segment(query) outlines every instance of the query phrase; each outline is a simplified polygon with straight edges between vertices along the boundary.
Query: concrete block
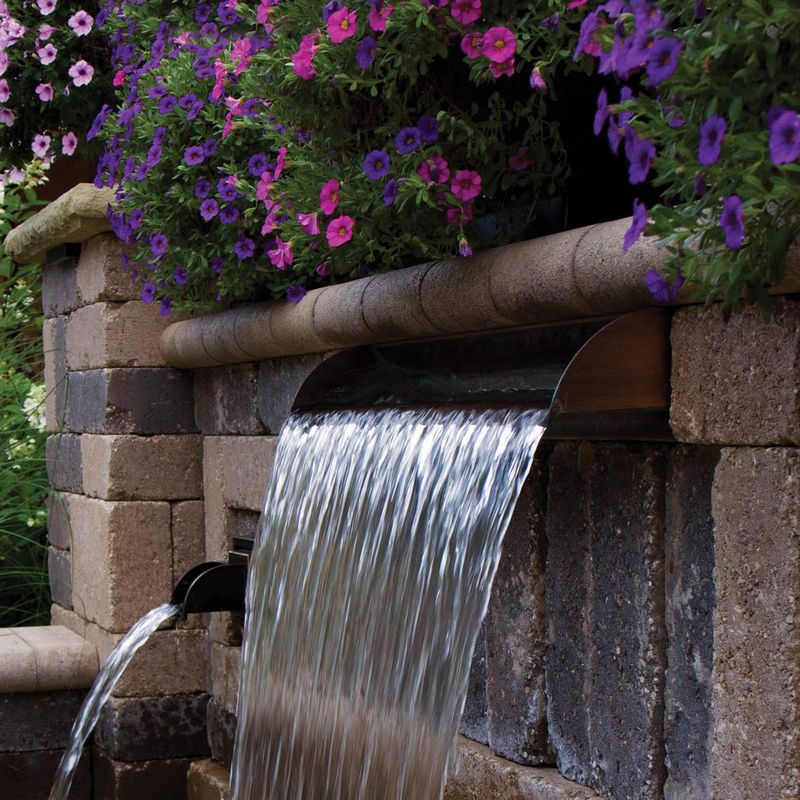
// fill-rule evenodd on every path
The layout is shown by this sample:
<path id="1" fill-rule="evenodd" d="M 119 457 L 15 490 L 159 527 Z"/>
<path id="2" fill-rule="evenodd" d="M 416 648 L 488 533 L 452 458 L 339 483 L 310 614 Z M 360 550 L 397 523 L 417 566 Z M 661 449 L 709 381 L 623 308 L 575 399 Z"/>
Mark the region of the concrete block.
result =
<path id="1" fill-rule="evenodd" d="M 705 309 L 694 307 L 679 310 L 672 320 L 672 392 L 671 425 L 676 438 L 682 441 L 712 444 L 751 445 L 800 444 L 800 393 L 796 390 L 800 377 L 800 302 L 779 297 L 775 301 L 772 321 L 765 323 L 758 308 L 746 307 L 726 319 L 718 308 Z"/>
<path id="2" fill-rule="evenodd" d="M 177 582 L 190 568 L 206 560 L 205 554 L 204 504 L 202 500 L 175 502 L 171 505 L 172 525 L 173 583 Z"/>
<path id="3" fill-rule="evenodd" d="M 70 370 L 87 370 L 108 367 L 148 367 L 167 366 L 158 348 L 159 337 L 167 324 L 167 319 L 160 316 L 158 308 L 136 300 L 125 303 L 96 303 L 79 309 L 71 314 L 67 326 L 67 365 Z"/>
<path id="4" fill-rule="evenodd" d="M 48 541 L 51 546 L 64 550 L 69 550 L 71 546 L 71 525 L 69 513 L 70 498 L 74 496 L 64 492 L 51 492 L 48 496 L 47 502 L 48 514 Z"/>
<path id="5" fill-rule="evenodd" d="M 212 758 L 229 769 L 232 761 L 237 722 L 236 716 L 225 710 L 212 698 L 208 703 L 207 714 L 208 742 Z"/>
<path id="6" fill-rule="evenodd" d="M 665 739 L 667 778 L 664 788 L 664 800 L 707 800 L 710 796 L 711 699 L 713 658 L 714 569 L 714 525 L 711 510 L 712 483 L 720 452 L 716 447 L 675 447 L 669 455 L 667 477 L 665 547 L 667 651 L 667 667 L 665 685 Z"/>
<path id="7" fill-rule="evenodd" d="M 260 418 L 268 433 L 277 435 L 289 415 L 291 407 L 298 391 L 310 373 L 323 362 L 324 358 L 321 354 L 266 360 L 259 365 L 257 406 Z"/>
<path id="8" fill-rule="evenodd" d="M 171 516 L 169 503 L 131 502 L 110 502 L 84 497 L 75 497 L 70 503 L 73 534 L 73 604 L 76 611 L 85 618 L 112 632 L 124 632 L 146 612 L 171 597 L 172 587 Z"/>
<path id="9" fill-rule="evenodd" d="M 51 432 L 57 432 L 63 430 L 66 420 L 67 379 L 66 362 L 66 333 L 67 317 L 62 316 L 44 320 L 43 328 L 44 374 L 46 395 L 45 402 L 45 410 L 47 430 Z"/>
<path id="10" fill-rule="evenodd" d="M 159 697 L 125 698 L 111 698 L 104 707 L 95 731 L 95 742 L 111 759 L 122 761 L 147 761 L 151 760 L 196 757 L 209 754 L 206 736 L 206 707 L 209 697 L 204 694 L 184 694 Z"/>
<path id="11" fill-rule="evenodd" d="M 166 759 L 132 762 L 116 761 L 108 756 L 101 750 L 96 748 L 93 754 L 94 796 L 106 800 L 142 800 L 149 798 L 160 800 L 184 800 L 187 789 L 187 775 L 192 759 Z"/>
<path id="12" fill-rule="evenodd" d="M 164 368 L 115 368 L 71 372 L 69 376 L 67 404 L 66 425 L 69 430 L 80 433 L 135 434 L 191 433 L 195 431 L 192 373 Z"/>
<path id="13" fill-rule="evenodd" d="M 126 435 L 102 435 L 86 434 L 81 437 L 84 491 L 88 496 L 111 500 L 179 500 L 199 498 L 202 494 L 201 482 L 202 474 L 200 436 L 190 434 L 145 437 Z"/>
<path id="14" fill-rule="evenodd" d="M 67 258 L 53 264 L 46 265 L 42 271 L 42 305 L 46 317 L 51 318 L 70 313 L 80 305 L 80 299 L 77 286 L 77 272 L 76 261 L 72 258 Z"/>
<path id="15" fill-rule="evenodd" d="M 123 243 L 112 234 L 105 233 L 95 236 L 83 243 L 77 265 L 77 284 L 79 295 L 83 304 L 90 304 L 106 301 L 140 300 L 140 286 L 131 279 L 130 272 L 122 267 Z"/>
<path id="16" fill-rule="evenodd" d="M 188 775 L 188 787 L 187 800 L 230 800 L 229 779 L 229 774 L 226 769 L 214 761 L 210 760 L 192 762 Z"/>
<path id="17" fill-rule="evenodd" d="M 221 709 L 232 715 L 236 715 L 241 667 L 241 648 L 225 646 L 212 642 L 210 646 L 209 671 L 208 683 L 211 694 Z"/>
<path id="18" fill-rule="evenodd" d="M 203 318 L 203 323 L 199 332 L 202 348 L 212 363 L 232 363 L 255 360 L 241 347 L 235 334 L 235 326 L 225 314 L 210 315 Z"/>
<path id="19" fill-rule="evenodd" d="M 9 693 L 32 691 L 35 686 L 36 663 L 34 650 L 12 629 L 8 627 L 0 638 L 0 692 L 4 694 Z"/>
<path id="20" fill-rule="evenodd" d="M 539 460 L 534 465 L 517 504 L 504 540 L 502 554 L 493 585 L 486 622 L 488 723 L 488 744 L 493 752 L 518 763 L 530 765 L 553 764 L 554 760 L 548 744 L 547 725 L 547 703 L 545 689 L 545 658 L 547 650 L 547 632 L 545 606 L 545 580 L 546 534 L 545 529 L 547 478 L 546 466 Z"/>
<path id="21" fill-rule="evenodd" d="M 83 690 L 50 692 L 29 692 L 6 694 L 0 694 L 0 753 L 9 752 L 29 752 L 64 748 L 68 741 L 71 729 L 85 695 Z"/>
<path id="22" fill-rule="evenodd" d="M 798 610 L 800 606 L 800 452 L 794 448 L 724 448 L 714 478 L 712 504 L 715 532 L 714 544 L 716 596 L 712 708 L 713 734 L 711 784 L 713 800 L 750 800 L 754 798 L 792 798 L 800 796 L 800 622 Z"/>
<path id="23" fill-rule="evenodd" d="M 365 290 L 374 279 L 370 277 L 355 282 L 351 281 L 328 286 L 317 296 L 313 311 L 313 329 L 322 341 L 326 342 L 328 348 L 353 346 L 367 343 L 374 338 L 365 321 L 363 311 L 363 298 Z"/>
<path id="24" fill-rule="evenodd" d="M 469 739 L 487 745 L 489 740 L 488 723 L 487 672 L 487 660 L 485 622 L 479 632 L 471 665 L 466 701 L 459 728 L 459 733 Z"/>
<path id="25" fill-rule="evenodd" d="M 48 551 L 47 567 L 51 599 L 56 603 L 66 608 L 72 608 L 72 569 L 70 552 L 50 547 Z"/>
<path id="26" fill-rule="evenodd" d="M 60 761 L 63 751 L 59 749 L 21 753 L 0 752 L 0 786 L 3 790 L 3 800 L 45 800 L 49 797 L 53 779 Z M 92 789 L 91 760 L 89 752 L 85 750 L 77 768 L 68 800 L 93 800 L 95 796 Z"/>
<path id="27" fill-rule="evenodd" d="M 45 459 L 48 478 L 53 488 L 59 490 L 79 493 L 83 491 L 81 444 L 81 437 L 73 434 L 53 434 L 47 438 Z"/>
<path id="28" fill-rule="evenodd" d="M 258 365 L 250 363 L 227 367 L 214 367 L 196 371 L 194 394 L 197 426 L 205 434 L 231 434 L 250 435 L 262 433 L 263 427 L 258 417 L 257 400 Z"/>

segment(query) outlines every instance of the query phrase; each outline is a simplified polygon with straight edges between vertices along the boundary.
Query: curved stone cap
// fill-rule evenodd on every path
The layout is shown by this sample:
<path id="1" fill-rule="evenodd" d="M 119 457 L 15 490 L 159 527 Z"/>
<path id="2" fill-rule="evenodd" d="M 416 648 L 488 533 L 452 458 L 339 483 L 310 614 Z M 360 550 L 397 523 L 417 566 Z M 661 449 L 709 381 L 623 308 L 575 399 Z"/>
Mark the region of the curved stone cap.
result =
<path id="1" fill-rule="evenodd" d="M 96 647 L 64 626 L 41 626 L 37 627 L 0 628 L 0 694 L 54 691 L 89 688 L 99 670 L 99 661 Z"/>
<path id="2" fill-rule="evenodd" d="M 48 251 L 62 244 L 71 243 L 81 243 L 97 234 L 111 230 L 106 214 L 107 206 L 114 201 L 114 192 L 110 189 L 98 189 L 92 184 L 82 183 L 68 191 L 7 234 L 4 244 L 7 252 L 15 261 L 26 264 L 41 262 Z"/>
<path id="3" fill-rule="evenodd" d="M 654 304 L 643 281 L 646 270 L 660 266 L 664 255 L 651 239 L 643 239 L 625 254 L 622 250 L 623 235 L 631 222 L 627 218 L 493 249 L 466 260 L 435 262 L 314 290 L 297 304 L 271 301 L 172 324 L 162 333 L 161 348 L 166 361 L 176 367 L 192 368 L 319 352 L 358 345 L 457 334 L 626 312 Z"/>

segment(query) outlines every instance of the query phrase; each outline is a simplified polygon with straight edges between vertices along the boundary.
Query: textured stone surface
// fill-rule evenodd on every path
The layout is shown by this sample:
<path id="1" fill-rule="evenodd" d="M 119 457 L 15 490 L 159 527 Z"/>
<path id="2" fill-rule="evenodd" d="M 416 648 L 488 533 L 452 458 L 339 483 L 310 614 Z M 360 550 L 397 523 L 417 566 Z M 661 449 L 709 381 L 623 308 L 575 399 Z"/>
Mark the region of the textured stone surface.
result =
<path id="1" fill-rule="evenodd" d="M 49 480 L 53 488 L 69 492 L 82 492 L 83 488 L 81 446 L 81 437 L 73 434 L 54 434 L 48 437 L 46 444 L 46 467 Z"/>
<path id="2" fill-rule="evenodd" d="M 209 702 L 207 710 L 207 719 L 208 741 L 211 755 L 214 760 L 229 768 L 232 760 L 237 720 L 235 715 L 225 710 L 212 698 Z"/>
<path id="3" fill-rule="evenodd" d="M 78 290 L 82 303 L 87 304 L 105 301 L 123 301 L 140 299 L 140 286 L 131 279 L 130 272 L 122 267 L 122 256 L 124 245 L 112 234 L 102 234 L 93 237 L 83 244 L 77 266 L 77 278 Z"/>
<path id="4" fill-rule="evenodd" d="M 48 512 L 48 538 L 49 544 L 63 550 L 69 550 L 71 546 L 71 525 L 69 515 L 69 505 L 72 494 L 61 492 L 51 492 L 48 496 L 47 504 Z"/>
<path id="5" fill-rule="evenodd" d="M 209 675 L 209 686 L 211 694 L 222 710 L 235 715 L 237 706 L 241 665 L 241 649 L 237 647 L 230 647 L 212 642 L 210 646 Z"/>
<path id="6" fill-rule="evenodd" d="M 470 739 L 483 744 L 488 744 L 488 716 L 486 646 L 485 622 L 479 632 L 471 665 L 467 695 L 459 729 L 460 734 Z"/>
<path id="7" fill-rule="evenodd" d="M 218 367 L 195 371 L 195 409 L 197 426 L 205 434 L 230 434 L 251 435 L 263 432 L 263 427 L 258 417 L 257 402 L 257 391 L 258 369 L 257 364 L 244 364 L 231 367 Z"/>
<path id="8" fill-rule="evenodd" d="M 537 765 L 554 763 L 547 739 L 545 676 L 544 666 L 547 643 L 545 604 L 545 569 L 546 547 L 545 521 L 547 469 L 538 461 L 534 466 L 521 494 L 504 540 L 501 559 L 493 585 L 486 622 L 488 721 L 489 747 L 494 753 L 522 764 Z"/>
<path id="9" fill-rule="evenodd" d="M 3 800 L 48 800 L 54 776 L 61 758 L 63 751 L 59 749 L 22 753 L 0 753 L 0 784 Z M 91 761 L 89 752 L 85 751 L 78 766 L 68 800 L 98 800 L 92 790 Z"/>
<path id="10" fill-rule="evenodd" d="M 664 800 L 707 800 L 710 796 L 711 693 L 713 660 L 714 566 L 714 525 L 711 510 L 712 483 L 720 452 L 716 447 L 676 447 L 669 455 L 667 479 L 665 547 L 667 650 L 667 667 L 665 689 L 665 738 L 667 777 L 664 789 Z"/>
<path id="11" fill-rule="evenodd" d="M 144 437 L 128 435 L 101 435 L 87 434 L 80 437 L 84 469 L 83 480 L 84 490 L 87 495 L 110 500 L 178 500 L 199 498 L 202 494 L 201 437 L 191 434 Z"/>
<path id="12" fill-rule="evenodd" d="M 485 746 L 461 738 L 459 742 L 455 766 L 448 778 L 443 800 L 603 800 L 589 789 L 571 782 L 560 776 L 556 770 L 521 766 L 496 756 Z"/>
<path id="13" fill-rule="evenodd" d="M 289 414 L 297 392 L 308 376 L 323 360 L 323 356 L 318 354 L 269 360 L 261 363 L 259 367 L 258 384 L 258 412 L 262 422 L 269 433 L 277 435 Z"/>
<path id="14" fill-rule="evenodd" d="M 609 444 L 588 446 L 560 445 L 552 460 L 547 534 L 549 546 L 547 589 L 551 649 L 547 659 L 548 714 L 559 767 L 565 775 L 612 797 L 660 798 L 664 779 L 663 694 L 665 655 L 663 545 L 665 464 L 663 449 L 638 445 Z M 577 652 L 570 655 L 564 641 L 571 640 Z"/>
<path id="15" fill-rule="evenodd" d="M 45 364 L 44 374 L 46 397 L 45 401 L 46 423 L 48 432 L 56 432 L 62 430 L 65 424 L 66 401 L 67 396 L 66 349 L 66 330 L 67 318 L 62 315 L 53 319 L 45 320 L 43 326 L 43 345 Z"/>
<path id="16" fill-rule="evenodd" d="M 187 800 L 229 800 L 230 796 L 229 785 L 229 775 L 226 769 L 213 760 L 195 762 L 191 765 L 188 776 L 188 787 Z"/>
<path id="17" fill-rule="evenodd" d="M 716 607 L 714 629 L 712 800 L 752 800 L 756 798 L 797 798 L 800 794 L 800 620 L 797 615 L 800 590 L 800 451 L 793 448 L 749 449 L 723 449 L 714 480 L 712 505 L 715 528 Z"/>
<path id="18" fill-rule="evenodd" d="M 153 367 L 166 365 L 158 348 L 159 336 L 167 324 L 166 319 L 160 316 L 157 308 L 136 300 L 123 303 L 96 303 L 79 309 L 71 314 L 67 326 L 67 364 L 70 370 L 87 370 L 106 367 Z"/>
<path id="19" fill-rule="evenodd" d="M 204 503 L 200 500 L 174 502 L 171 507 L 172 525 L 173 584 L 177 582 L 190 568 L 205 561 Z"/>
<path id="20" fill-rule="evenodd" d="M 95 742 L 111 759 L 123 761 L 142 761 L 172 758 L 182 758 L 207 755 L 208 751 L 206 736 L 206 707 L 209 697 L 203 693 L 160 697 L 126 698 L 111 698 L 103 710 L 95 732 Z"/>
<path id="21" fill-rule="evenodd" d="M 26 692 L 10 694 L 0 694 L 0 752 L 25 752 L 58 749 L 66 746 L 72 725 L 85 695 L 83 690 L 77 691 L 45 692 Z"/>
<path id="22" fill-rule="evenodd" d="M 800 377 L 800 303 L 787 299 L 776 299 L 772 321 L 766 324 L 757 308 L 747 307 L 725 320 L 719 309 L 686 308 L 676 313 L 672 328 L 672 394 L 671 425 L 676 438 L 686 442 L 759 445 L 800 443 L 800 393 L 797 388 Z"/>
<path id="23" fill-rule="evenodd" d="M 172 595 L 172 560 L 170 526 L 171 517 L 169 503 L 127 502 L 110 502 L 84 497 L 74 497 L 70 504 L 73 535 L 73 606 L 80 615 L 112 632 L 124 631 L 146 612 Z"/>
<path id="24" fill-rule="evenodd" d="M 118 368 L 70 372 L 68 385 L 66 427 L 75 432 L 115 434 L 140 434 L 189 433 L 195 430 L 192 381 L 191 373 L 163 368 Z"/>
<path id="25" fill-rule="evenodd" d="M 131 762 L 116 761 L 108 757 L 103 751 L 96 748 L 93 755 L 94 795 L 97 800 L 185 800 L 187 788 L 187 775 L 191 762 L 191 758 Z"/>
<path id="26" fill-rule="evenodd" d="M 72 608 L 72 569 L 70 553 L 67 551 L 49 547 L 48 552 L 47 566 L 49 585 L 51 597 L 54 602 L 67 608 Z"/>
<path id="27" fill-rule="evenodd" d="M 80 300 L 77 287 L 76 261 L 72 258 L 66 258 L 56 263 L 45 266 L 42 272 L 42 304 L 45 316 L 49 318 L 69 313 L 80 305 Z"/>

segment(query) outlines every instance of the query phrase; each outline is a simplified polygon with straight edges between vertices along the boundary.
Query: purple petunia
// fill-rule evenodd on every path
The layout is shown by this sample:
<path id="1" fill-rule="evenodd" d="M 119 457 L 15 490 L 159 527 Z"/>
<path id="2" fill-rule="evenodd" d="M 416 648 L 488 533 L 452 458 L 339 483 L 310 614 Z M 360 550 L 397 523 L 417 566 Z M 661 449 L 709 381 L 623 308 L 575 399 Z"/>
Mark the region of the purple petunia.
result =
<path id="1" fill-rule="evenodd" d="M 223 0 L 218 6 L 217 13 L 218 18 L 223 25 L 229 26 L 234 25 L 241 21 L 241 17 L 237 14 L 235 10 L 228 5 L 227 0 Z"/>
<path id="2" fill-rule="evenodd" d="M 624 236 L 623 251 L 626 252 L 638 241 L 644 231 L 647 224 L 647 211 L 645 205 L 636 198 L 633 207 L 633 213 L 631 225 L 627 230 Z"/>
<path id="3" fill-rule="evenodd" d="M 154 300 L 156 292 L 156 286 L 151 282 L 147 282 L 142 286 L 141 295 L 142 301 L 146 304 L 151 304 Z"/>
<path id="4" fill-rule="evenodd" d="M 204 161 L 205 155 L 203 148 L 200 146 L 195 145 L 188 148 L 184 151 L 183 161 L 190 166 L 195 166 L 200 164 Z"/>
<path id="5" fill-rule="evenodd" d="M 188 270 L 184 267 L 179 267 L 174 270 L 173 276 L 174 282 L 178 285 L 186 285 L 188 282 Z"/>
<path id="6" fill-rule="evenodd" d="M 207 198 L 200 204 L 200 215 L 205 221 L 209 221 L 215 217 L 216 217 L 219 212 L 219 208 L 217 202 L 211 198 Z"/>
<path id="7" fill-rule="evenodd" d="M 413 152 L 420 147 L 422 140 L 420 130 L 416 127 L 406 127 L 399 132 L 395 138 L 395 144 L 398 151 L 401 155 L 407 155 Z"/>
<path id="8" fill-rule="evenodd" d="M 166 95 L 160 100 L 158 108 L 160 114 L 165 115 L 170 113 L 175 110 L 178 102 L 176 97 L 172 95 Z"/>
<path id="9" fill-rule="evenodd" d="M 171 312 L 172 308 L 172 297 L 164 296 L 161 301 L 160 305 L 159 312 L 162 317 L 168 316 Z"/>
<path id="10" fill-rule="evenodd" d="M 656 156 L 656 149 L 651 140 L 640 140 L 632 146 L 628 155 L 630 160 L 629 171 L 629 182 L 632 184 L 638 184 L 645 181 Z"/>
<path id="11" fill-rule="evenodd" d="M 149 169 L 156 166 L 160 161 L 162 154 L 162 150 L 160 146 L 156 145 L 153 145 L 149 148 L 145 163 L 146 168 Z"/>
<path id="12" fill-rule="evenodd" d="M 189 111 L 197 101 L 197 97 L 194 93 L 190 92 L 182 96 L 178 99 L 178 105 L 182 110 Z"/>
<path id="13" fill-rule="evenodd" d="M 152 143 L 159 146 L 162 145 L 165 138 L 167 134 L 167 126 L 158 126 L 155 131 L 153 137 Z"/>
<path id="14" fill-rule="evenodd" d="M 217 150 L 217 140 L 212 138 L 205 141 L 202 146 L 203 152 L 206 157 L 209 157 L 215 155 Z"/>
<path id="15" fill-rule="evenodd" d="M 164 97 L 168 94 L 168 90 L 164 86 L 160 85 L 156 85 L 147 89 L 147 94 L 149 98 L 154 100 L 159 99 Z"/>
<path id="16" fill-rule="evenodd" d="M 233 245 L 233 251 L 240 260 L 243 260 L 251 257 L 255 250 L 255 242 L 247 237 L 242 237 Z"/>
<path id="17" fill-rule="evenodd" d="M 139 228 L 142 224 L 144 219 L 144 211 L 140 208 L 135 208 L 130 214 L 128 218 L 128 223 L 131 229 L 135 230 Z"/>
<path id="18" fill-rule="evenodd" d="M 248 172 L 254 177 L 260 177 L 264 171 L 268 170 L 269 163 L 265 154 L 263 153 L 257 153 L 250 157 L 248 164 Z"/>
<path id="19" fill-rule="evenodd" d="M 679 56 L 684 44 L 675 39 L 666 37 L 656 39 L 649 51 L 647 61 L 647 73 L 652 85 L 657 86 L 672 76 L 677 68 Z"/>
<path id="20" fill-rule="evenodd" d="M 723 197 L 723 209 L 718 226 L 723 229 L 726 246 L 737 251 L 742 245 L 746 233 L 743 220 L 743 208 L 741 199 L 735 195 Z"/>
<path id="21" fill-rule="evenodd" d="M 396 199 L 398 191 L 398 181 L 394 179 L 390 179 L 385 186 L 382 195 L 384 205 L 388 206 L 393 204 Z"/>
<path id="22" fill-rule="evenodd" d="M 597 108 L 594 119 L 593 127 L 593 131 L 596 136 L 601 133 L 610 115 L 607 93 L 605 89 L 601 89 L 597 98 Z"/>
<path id="23" fill-rule="evenodd" d="M 188 121 L 194 121 L 198 117 L 204 106 L 204 102 L 201 100 L 199 100 L 193 104 L 193 105 L 187 113 L 187 117 L 186 117 Z"/>
<path id="24" fill-rule="evenodd" d="M 439 136 L 439 123 L 437 119 L 431 115 L 422 115 L 418 121 L 416 126 L 420 133 L 422 141 L 427 142 L 433 142 L 438 140 Z"/>
<path id="25" fill-rule="evenodd" d="M 770 155 L 772 162 L 776 165 L 793 162 L 800 157 L 800 115 L 790 110 L 785 110 L 771 123 L 769 141 Z"/>
<path id="26" fill-rule="evenodd" d="M 197 199 L 202 199 L 207 198 L 211 190 L 211 184 L 208 179 L 201 177 L 195 182 L 194 194 Z"/>
<path id="27" fill-rule="evenodd" d="M 207 21 L 211 13 L 211 8 L 209 4 L 204 2 L 201 2 L 196 5 L 194 14 L 196 22 L 201 24 Z"/>
<path id="28" fill-rule="evenodd" d="M 374 150 L 367 155 L 363 163 L 363 170 L 369 179 L 374 181 L 383 178 L 388 174 L 390 166 L 390 155 L 384 150 Z"/>
<path id="29" fill-rule="evenodd" d="M 294 284 L 287 289 L 287 299 L 293 303 L 298 303 L 306 296 L 307 292 L 300 284 Z"/>
<path id="30" fill-rule="evenodd" d="M 220 210 L 219 217 L 221 222 L 227 225 L 232 224 L 239 218 L 240 214 L 239 209 L 232 205 L 226 205 Z"/>
<path id="31" fill-rule="evenodd" d="M 331 0 L 323 7 L 322 16 L 323 21 L 327 22 L 330 16 L 339 11 L 345 6 L 340 0 Z"/>
<path id="32" fill-rule="evenodd" d="M 375 60 L 377 52 L 377 42 L 375 38 L 371 36 L 366 36 L 360 42 L 356 50 L 355 58 L 358 65 L 362 70 L 366 70 L 372 65 Z"/>
<path id="33" fill-rule="evenodd" d="M 230 181 L 230 178 L 224 177 L 219 180 L 217 184 L 217 189 L 221 199 L 226 202 L 233 202 L 241 197 L 240 193 L 237 190 L 234 182 Z"/>
<path id="34" fill-rule="evenodd" d="M 154 256 L 160 256 L 167 252 L 168 246 L 168 237 L 162 233 L 155 233 L 150 240 L 150 249 Z"/>
<path id="35" fill-rule="evenodd" d="M 699 163 L 706 166 L 714 164 L 719 159 L 727 127 L 727 122 L 721 115 L 713 115 L 706 120 L 700 127 L 700 141 L 698 151 L 698 159 Z"/>
<path id="36" fill-rule="evenodd" d="M 674 280 L 671 285 L 661 273 L 654 269 L 649 269 L 645 275 L 645 282 L 648 290 L 655 299 L 661 302 L 668 302 L 675 299 L 684 282 L 684 278 L 679 267 Z"/>

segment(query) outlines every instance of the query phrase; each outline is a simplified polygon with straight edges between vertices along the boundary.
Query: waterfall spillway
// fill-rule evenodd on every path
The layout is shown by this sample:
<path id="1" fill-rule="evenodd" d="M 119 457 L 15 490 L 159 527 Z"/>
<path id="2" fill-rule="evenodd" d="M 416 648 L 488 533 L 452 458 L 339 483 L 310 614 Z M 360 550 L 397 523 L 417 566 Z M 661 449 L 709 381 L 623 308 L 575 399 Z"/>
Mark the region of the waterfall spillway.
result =
<path id="1" fill-rule="evenodd" d="M 463 706 L 472 652 L 486 608 L 507 525 L 544 430 L 546 411 L 530 410 L 386 409 L 305 414 L 291 417 L 282 433 L 251 565 L 232 787 L 234 800 L 436 800 L 441 796 Z"/>

